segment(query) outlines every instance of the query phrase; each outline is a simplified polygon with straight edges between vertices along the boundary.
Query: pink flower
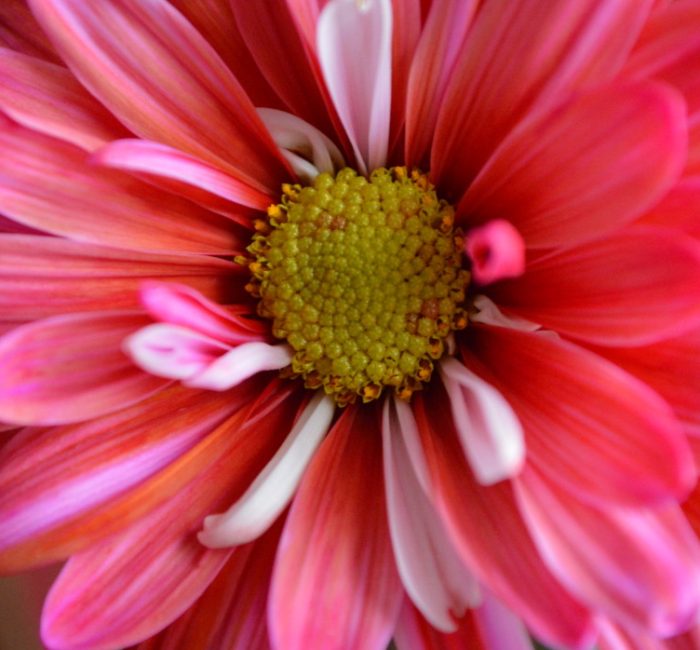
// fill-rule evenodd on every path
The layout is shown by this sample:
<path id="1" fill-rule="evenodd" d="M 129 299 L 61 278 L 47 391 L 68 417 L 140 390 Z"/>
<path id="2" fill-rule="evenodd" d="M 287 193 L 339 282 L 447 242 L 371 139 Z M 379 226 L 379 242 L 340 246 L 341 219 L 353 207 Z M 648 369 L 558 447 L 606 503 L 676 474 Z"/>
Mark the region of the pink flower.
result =
<path id="1" fill-rule="evenodd" d="M 9 0 L 0 7 L 0 407 L 0 570 L 17 571 L 70 558 L 45 601 L 41 632 L 49 648 L 268 648 L 279 650 L 383 650 L 393 637 L 399 650 L 530 647 L 530 635 L 561 648 L 628 647 L 641 639 L 652 649 L 690 640 L 700 607 L 700 547 L 690 505 L 680 506 L 696 485 L 700 366 L 700 129 L 700 3 L 695 0 L 519 0 L 140 1 Z"/>

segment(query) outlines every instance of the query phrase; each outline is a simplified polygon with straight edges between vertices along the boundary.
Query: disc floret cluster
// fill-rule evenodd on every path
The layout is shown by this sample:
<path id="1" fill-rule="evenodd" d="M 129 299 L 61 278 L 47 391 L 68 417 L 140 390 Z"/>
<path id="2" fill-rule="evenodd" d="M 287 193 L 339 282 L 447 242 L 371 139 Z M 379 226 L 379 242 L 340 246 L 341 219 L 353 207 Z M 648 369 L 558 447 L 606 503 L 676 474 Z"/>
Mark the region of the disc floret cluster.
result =
<path id="1" fill-rule="evenodd" d="M 268 221 L 257 223 L 248 258 L 238 260 L 249 265 L 252 276 L 248 289 L 259 298 L 258 314 L 272 320 L 272 335 L 288 342 L 294 352 L 289 374 L 301 376 L 309 389 L 323 388 L 341 406 L 361 398 L 365 402 L 379 397 L 385 387 L 393 387 L 404 400 L 431 378 L 434 362 L 445 353 L 447 339 L 453 331 L 467 326 L 467 314 L 462 307 L 470 275 L 462 266 L 462 243 L 460 233 L 454 230 L 454 209 L 439 197 L 425 175 L 398 167 L 377 169 L 367 179 L 346 167 L 335 176 L 325 173 L 318 175 L 311 186 L 284 185 L 281 203 L 268 208 Z"/>

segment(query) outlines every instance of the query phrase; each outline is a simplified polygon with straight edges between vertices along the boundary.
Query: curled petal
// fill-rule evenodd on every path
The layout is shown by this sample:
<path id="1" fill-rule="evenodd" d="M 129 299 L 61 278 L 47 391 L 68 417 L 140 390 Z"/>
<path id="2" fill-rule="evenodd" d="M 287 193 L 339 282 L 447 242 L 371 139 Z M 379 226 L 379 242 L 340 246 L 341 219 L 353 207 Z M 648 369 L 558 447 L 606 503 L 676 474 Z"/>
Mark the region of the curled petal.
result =
<path id="1" fill-rule="evenodd" d="M 305 408 L 283 444 L 243 496 L 226 513 L 207 516 L 204 521 L 204 529 L 198 535 L 200 541 L 211 548 L 219 548 L 247 543 L 258 537 L 268 529 L 290 501 L 305 470 L 328 429 L 335 412 L 334 401 L 318 390 Z"/>
<path id="2" fill-rule="evenodd" d="M 502 279 L 517 277 L 525 271 L 525 245 L 522 238 L 514 226 L 507 221 L 500 219 L 496 219 L 469 232 L 465 244 L 465 249 L 472 262 L 472 273 L 477 283 L 485 285 Z"/>

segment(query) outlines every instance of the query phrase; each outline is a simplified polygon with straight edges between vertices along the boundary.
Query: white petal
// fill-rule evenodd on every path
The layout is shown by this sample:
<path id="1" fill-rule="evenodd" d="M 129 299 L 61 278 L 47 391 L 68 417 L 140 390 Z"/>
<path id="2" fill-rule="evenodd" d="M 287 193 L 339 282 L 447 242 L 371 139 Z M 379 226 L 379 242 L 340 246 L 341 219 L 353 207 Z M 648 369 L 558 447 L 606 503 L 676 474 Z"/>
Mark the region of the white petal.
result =
<path id="1" fill-rule="evenodd" d="M 350 140 L 361 172 L 366 173 L 386 163 L 389 139 L 391 99 L 392 6 L 390 0 L 331 0 L 322 11 L 317 24 L 317 53 L 326 84 L 337 111 Z"/>
<path id="2" fill-rule="evenodd" d="M 284 443 L 241 498 L 225 513 L 205 517 L 204 528 L 198 535 L 200 542 L 211 548 L 222 548 L 246 543 L 255 539 L 269 528 L 290 501 L 306 468 L 330 426 L 335 410 L 335 402 L 321 391 L 317 391 L 297 421 Z"/>
<path id="3" fill-rule="evenodd" d="M 440 364 L 440 373 L 449 397 L 454 423 L 467 458 L 479 482 L 488 485 L 516 475 L 522 467 L 525 451 L 523 431 L 516 414 L 499 391 L 469 370 L 454 358 L 446 358 Z"/>
<path id="4" fill-rule="evenodd" d="M 211 363 L 203 370 L 185 382 L 188 386 L 213 390 L 227 390 L 259 372 L 281 369 L 291 363 L 292 355 L 289 346 L 285 345 L 272 346 L 262 342 L 250 342 L 237 346 Z"/>
<path id="5" fill-rule="evenodd" d="M 533 322 L 517 317 L 506 316 L 491 299 L 484 295 L 477 295 L 474 300 L 474 305 L 478 311 L 476 314 L 470 316 L 470 321 L 512 329 L 531 332 L 541 329 L 541 326 Z"/>
<path id="6" fill-rule="evenodd" d="M 290 163 L 296 174 L 305 182 L 310 182 L 320 173 L 326 172 L 332 174 L 345 166 L 345 162 L 339 149 L 328 137 L 311 124 L 300 118 L 284 111 L 267 108 L 257 108 L 258 113 L 283 155 Z"/>
<path id="7" fill-rule="evenodd" d="M 445 632 L 457 630 L 455 619 L 463 615 L 467 607 L 474 607 L 479 601 L 478 583 L 461 561 L 414 470 L 415 462 L 412 458 L 404 433 L 406 424 L 418 430 L 410 408 L 406 403 L 391 398 L 385 401 L 382 420 L 383 454 L 388 515 L 392 542 L 398 570 L 407 593 L 416 606 L 433 626 Z"/>

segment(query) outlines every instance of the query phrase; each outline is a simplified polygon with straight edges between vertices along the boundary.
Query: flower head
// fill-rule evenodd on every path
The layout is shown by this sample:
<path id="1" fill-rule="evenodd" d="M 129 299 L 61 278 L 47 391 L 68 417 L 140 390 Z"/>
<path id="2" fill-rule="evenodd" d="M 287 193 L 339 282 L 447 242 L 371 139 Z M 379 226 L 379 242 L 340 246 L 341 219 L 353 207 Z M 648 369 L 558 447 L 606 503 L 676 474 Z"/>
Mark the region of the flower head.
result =
<path id="1" fill-rule="evenodd" d="M 700 2 L 642 0 L 506 1 L 393 0 L 143 1 L 14 0 L 0 9 L 0 279 L 0 419 L 7 438 L 0 449 L 0 570 L 14 571 L 70 558 L 46 599 L 41 632 L 49 648 L 165 647 L 383 650 L 392 638 L 400 650 L 457 647 L 528 648 L 532 637 L 561 648 L 628 647 L 638 639 L 655 649 L 677 633 L 690 640 L 700 607 L 700 551 L 692 496 L 697 476 L 693 452 L 699 429 L 700 231 L 697 225 L 699 140 L 696 83 Z"/>

